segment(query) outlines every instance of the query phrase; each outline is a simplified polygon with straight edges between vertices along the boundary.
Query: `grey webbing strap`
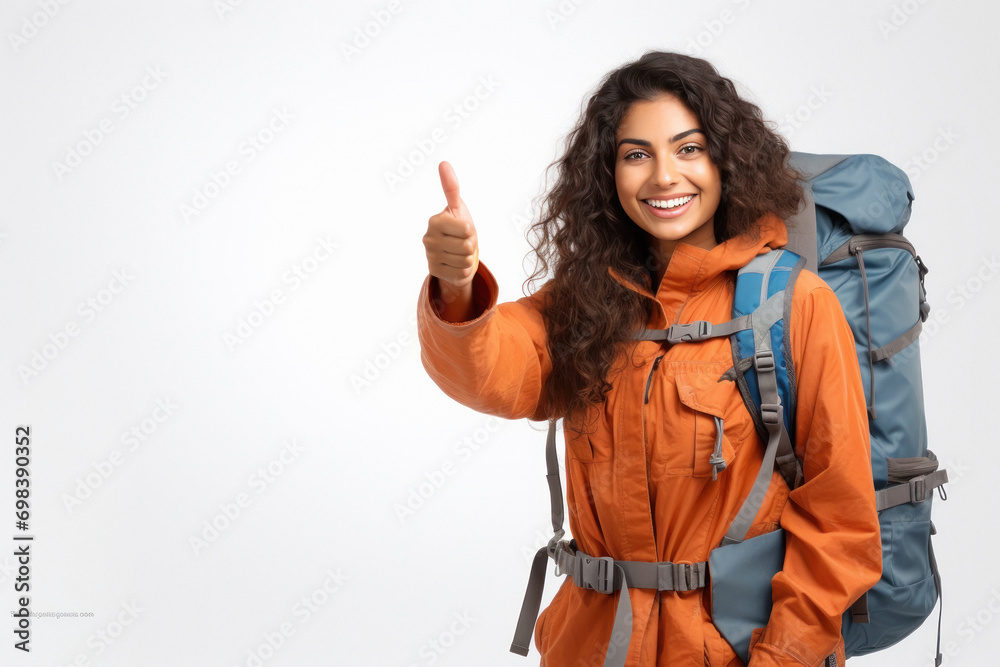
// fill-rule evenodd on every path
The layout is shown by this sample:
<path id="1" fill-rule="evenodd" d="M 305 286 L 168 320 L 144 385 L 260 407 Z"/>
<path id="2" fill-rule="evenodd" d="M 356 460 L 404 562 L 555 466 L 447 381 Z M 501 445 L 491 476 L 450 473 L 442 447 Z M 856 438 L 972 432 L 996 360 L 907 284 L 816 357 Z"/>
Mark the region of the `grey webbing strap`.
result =
<path id="1" fill-rule="evenodd" d="M 869 419 L 874 420 L 877 416 L 874 405 L 875 399 L 875 377 L 873 368 L 872 347 L 872 337 L 870 317 L 870 305 L 868 283 L 863 257 L 863 253 L 859 248 L 856 252 L 856 257 L 862 280 L 865 305 L 866 325 L 869 352 L 868 359 L 870 378 L 870 399 L 867 408 Z"/>
<path id="2" fill-rule="evenodd" d="M 727 337 L 737 332 L 750 328 L 751 324 L 750 316 L 746 315 L 720 324 L 714 324 L 702 320 L 684 324 L 674 324 L 666 329 L 645 329 L 636 333 L 632 338 L 638 340 L 654 340 L 665 341 L 671 344 L 699 341 L 720 337 Z"/>
<path id="3" fill-rule="evenodd" d="M 761 417 L 767 429 L 769 436 L 762 463 L 753 486 L 722 542 L 723 546 L 743 541 L 762 504 L 770 483 L 778 451 L 782 441 L 795 458 L 788 435 L 783 422 L 783 408 L 778 391 L 773 354 L 770 349 L 760 349 L 755 352 L 754 362 L 756 367 L 761 399 Z"/>
<path id="4" fill-rule="evenodd" d="M 769 434 L 769 442 L 775 435 L 764 417 L 764 405 L 777 405 L 780 401 L 770 335 L 771 326 L 784 316 L 784 302 L 787 297 L 786 292 L 782 291 L 773 295 L 764 302 L 762 306 L 752 313 L 755 351 L 766 351 L 770 355 L 770 365 L 769 378 L 762 377 L 756 352 L 753 363 L 758 369 L 758 383 L 761 399 L 761 418 Z M 785 427 L 783 413 L 786 406 L 782 406 L 782 411 L 778 418 L 777 448 L 774 459 L 789 488 L 794 489 L 802 482 L 801 465 L 794 453 L 791 443 L 791 439 Z"/>
<path id="5" fill-rule="evenodd" d="M 922 321 L 918 318 L 916 324 L 903 334 L 888 344 L 870 352 L 871 361 L 876 363 L 890 358 L 912 343 L 918 338 L 922 328 Z"/>
<path id="6" fill-rule="evenodd" d="M 918 503 L 926 499 L 928 493 L 948 482 L 947 470 L 938 470 L 927 475 L 921 475 L 913 478 L 904 483 L 899 484 L 876 491 L 876 504 L 879 511 L 907 503 Z"/>
<path id="7" fill-rule="evenodd" d="M 564 533 L 563 527 L 564 513 L 556 447 L 556 419 L 549 419 L 546 445 L 546 476 L 550 494 L 552 526 L 554 534 L 547 546 L 539 549 L 534 556 L 527 586 L 510 651 L 527 657 L 532 633 L 539 612 L 543 591 L 548 556 L 554 558 Z"/>
<path id="8" fill-rule="evenodd" d="M 562 541 L 556 551 L 556 557 L 558 572 L 571 575 L 577 586 L 608 594 L 621 588 L 642 588 L 663 591 L 687 591 L 702 588 L 706 585 L 707 562 L 686 563 L 634 561 L 615 560 L 610 557 L 594 557 L 576 548 L 575 542 Z"/>
<path id="9" fill-rule="evenodd" d="M 510 650 L 510 652 L 524 656 L 528 655 L 531 636 L 537 619 L 542 597 L 547 561 L 549 556 L 547 547 L 542 547 L 536 553 L 533 559 L 529 577 L 529 581 L 523 601 Z"/>
<path id="10" fill-rule="evenodd" d="M 935 667 L 940 667 L 944 658 L 941 653 L 941 628 L 943 616 L 943 606 L 941 577 L 932 546 L 932 536 L 928 541 L 928 552 L 930 565 L 934 579 L 936 591 L 938 597 L 939 613 L 939 618 L 937 634 L 937 644 L 935 660 Z M 930 536 L 936 535 L 936 529 L 932 521 L 930 524 Z"/>
<path id="11" fill-rule="evenodd" d="M 604 667 L 624 667 L 631 636 L 633 620 L 630 596 L 624 573 L 620 572 L 623 579 L 617 603 L 615 616 L 608 648 L 605 655 Z M 617 563 L 614 570 L 621 570 Z"/>
<path id="12" fill-rule="evenodd" d="M 547 472 L 546 477 L 550 493 L 551 517 L 554 534 L 547 545 L 550 553 L 555 550 L 555 546 L 565 534 L 563 529 L 564 515 L 559 469 L 555 443 L 556 437 L 555 419 L 550 419 L 548 429 L 546 445 L 546 462 Z"/>

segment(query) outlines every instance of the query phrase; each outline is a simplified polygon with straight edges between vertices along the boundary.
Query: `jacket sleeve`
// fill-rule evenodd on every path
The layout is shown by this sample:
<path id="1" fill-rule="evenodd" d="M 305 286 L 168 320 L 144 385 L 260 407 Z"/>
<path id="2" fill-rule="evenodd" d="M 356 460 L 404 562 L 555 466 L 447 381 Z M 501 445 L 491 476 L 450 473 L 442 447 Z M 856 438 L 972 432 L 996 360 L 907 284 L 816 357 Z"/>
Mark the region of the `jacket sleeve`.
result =
<path id="1" fill-rule="evenodd" d="M 790 493 L 780 521 L 786 535 L 785 567 L 772 579 L 773 605 L 769 622 L 753 652 L 749 666 L 796 665 L 822 666 L 825 658 L 836 651 L 842 660 L 841 616 L 859 596 L 878 581 L 882 571 L 881 540 L 870 462 L 870 447 L 866 406 L 854 339 L 835 293 L 815 274 L 802 272 L 793 294 L 790 337 L 797 387 L 795 438 L 796 455 L 803 461 L 804 483 Z"/>
<path id="2" fill-rule="evenodd" d="M 533 295 L 505 303 L 497 304 L 499 289 L 495 278 L 481 260 L 473 282 L 474 318 L 464 322 L 452 323 L 442 319 L 435 304 L 439 296 L 437 278 L 428 274 L 421 289 L 417 309 L 417 322 L 422 364 L 431 378 L 446 394 L 460 403 L 477 411 L 508 419 L 527 418 L 537 421 L 548 419 L 542 400 L 544 383 L 551 369 L 543 315 L 545 285 Z"/>

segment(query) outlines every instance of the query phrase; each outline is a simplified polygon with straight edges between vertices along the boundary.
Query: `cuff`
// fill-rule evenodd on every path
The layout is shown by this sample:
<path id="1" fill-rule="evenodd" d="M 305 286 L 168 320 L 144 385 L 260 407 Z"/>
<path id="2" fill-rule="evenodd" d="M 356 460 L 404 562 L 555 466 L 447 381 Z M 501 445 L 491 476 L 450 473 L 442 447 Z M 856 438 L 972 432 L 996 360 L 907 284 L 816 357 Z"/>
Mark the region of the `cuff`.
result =
<path id="1" fill-rule="evenodd" d="M 477 271 L 472 280 L 474 312 L 471 319 L 460 322 L 452 322 L 442 319 L 438 307 L 441 300 L 439 280 L 436 276 L 427 275 L 427 296 L 426 300 L 427 310 L 438 323 L 448 326 L 466 326 L 478 321 L 496 306 L 498 300 L 499 290 L 496 279 L 483 262 L 480 260 Z"/>
<path id="2" fill-rule="evenodd" d="M 767 642 L 765 637 L 759 637 L 763 641 L 758 641 L 752 646 L 749 667 L 826 667 L 830 665 L 837 667 L 842 667 L 846 664 L 845 647 L 842 636 L 839 640 L 832 655 L 835 655 L 835 662 L 829 663 L 829 656 L 825 656 L 811 662 L 796 651 L 791 646 L 787 651 Z"/>

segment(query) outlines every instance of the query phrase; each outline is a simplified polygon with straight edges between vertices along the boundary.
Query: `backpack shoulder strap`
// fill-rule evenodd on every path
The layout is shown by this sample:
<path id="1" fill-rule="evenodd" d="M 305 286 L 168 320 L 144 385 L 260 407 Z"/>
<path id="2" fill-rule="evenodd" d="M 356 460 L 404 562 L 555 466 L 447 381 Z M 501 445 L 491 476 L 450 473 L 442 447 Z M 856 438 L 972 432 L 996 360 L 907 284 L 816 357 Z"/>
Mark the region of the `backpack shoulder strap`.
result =
<path id="1" fill-rule="evenodd" d="M 782 406 L 780 424 L 786 435 L 779 441 L 776 462 L 790 489 L 802 482 L 801 464 L 795 457 L 791 444 L 795 426 L 795 376 L 791 352 L 789 328 L 784 322 L 790 321 L 793 292 L 797 277 L 805 264 L 804 258 L 788 250 L 775 250 L 758 256 L 740 270 L 737 277 L 732 315 L 735 320 L 752 314 L 752 328 L 735 332 L 731 337 L 736 382 L 744 401 L 762 438 L 767 442 L 773 436 L 768 422 L 773 420 L 775 405 Z"/>

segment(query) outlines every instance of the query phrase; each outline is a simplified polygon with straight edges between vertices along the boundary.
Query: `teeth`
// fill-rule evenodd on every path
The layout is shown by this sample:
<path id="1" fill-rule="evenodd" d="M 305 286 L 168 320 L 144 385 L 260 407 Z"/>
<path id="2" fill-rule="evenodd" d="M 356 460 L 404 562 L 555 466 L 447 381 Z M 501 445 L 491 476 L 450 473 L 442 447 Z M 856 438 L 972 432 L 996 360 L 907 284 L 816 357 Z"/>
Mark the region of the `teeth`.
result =
<path id="1" fill-rule="evenodd" d="M 694 195 L 689 195 L 684 197 L 667 200 L 643 200 L 648 204 L 655 207 L 660 208 L 668 209 L 677 207 L 686 203 L 692 199 Z"/>

